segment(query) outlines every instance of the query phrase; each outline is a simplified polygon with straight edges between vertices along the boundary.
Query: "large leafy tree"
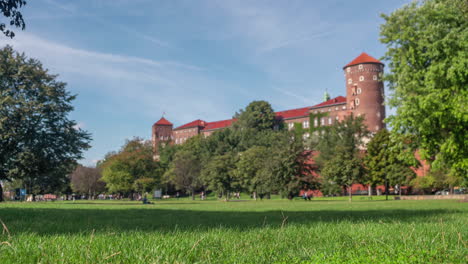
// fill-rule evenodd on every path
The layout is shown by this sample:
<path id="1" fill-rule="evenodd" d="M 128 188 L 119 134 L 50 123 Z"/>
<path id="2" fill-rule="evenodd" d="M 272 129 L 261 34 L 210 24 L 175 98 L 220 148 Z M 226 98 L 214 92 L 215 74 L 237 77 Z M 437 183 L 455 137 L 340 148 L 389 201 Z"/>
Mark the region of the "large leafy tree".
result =
<path id="1" fill-rule="evenodd" d="M 242 129 L 254 129 L 259 130 L 272 129 L 275 124 L 275 114 L 271 106 L 268 102 L 264 101 L 252 101 L 245 109 L 239 110 L 241 111 L 234 116 L 237 120 L 235 123 L 235 127 L 238 127 Z"/>
<path id="2" fill-rule="evenodd" d="M 24 0 L 0 0 L 0 10 L 1 14 L 9 20 L 8 22 L 9 26 L 14 26 L 20 28 L 24 30 L 26 25 L 22 15 L 19 9 L 24 6 L 28 3 Z M 16 35 L 12 30 L 8 29 L 7 24 L 3 23 L 0 23 L 0 31 L 8 37 L 12 38 Z"/>
<path id="3" fill-rule="evenodd" d="M 128 140 L 118 153 L 109 153 L 103 162 L 99 165 L 102 170 L 103 175 L 102 179 L 106 184 L 107 189 L 112 193 L 129 194 L 131 198 L 135 192 L 142 192 L 150 190 L 155 187 L 160 183 L 162 171 L 160 164 L 153 161 L 153 152 L 151 142 L 143 140 L 139 138 L 135 138 L 131 140 Z"/>
<path id="4" fill-rule="evenodd" d="M 420 151 L 422 157 L 432 163 L 434 168 L 449 167 L 452 175 L 464 178 L 466 183 L 468 172 L 468 148 L 467 144 L 468 112 L 467 104 L 468 100 L 468 2 L 464 0 L 426 0 L 413 2 L 388 15 L 382 15 L 386 22 L 381 27 L 381 41 L 388 46 L 385 59 L 389 61 L 390 71 L 386 78 L 393 94 L 390 100 L 390 105 L 397 108 L 397 114 L 388 119 L 394 131 L 405 137 L 409 135 L 414 136 L 412 142 Z"/>
<path id="5" fill-rule="evenodd" d="M 365 178 L 365 183 L 369 184 L 369 187 L 381 184 L 399 185 L 401 191 L 401 185 L 409 183 L 415 175 L 410 166 L 416 167 L 419 165 L 411 149 L 406 148 L 406 144 L 399 143 L 400 137 L 391 137 L 390 132 L 386 129 L 382 129 L 374 135 L 367 145 L 367 154 L 365 157 L 365 164 L 368 171 L 367 175 Z M 370 191 L 368 195 L 372 195 Z"/>
<path id="6" fill-rule="evenodd" d="M 195 200 L 195 190 L 201 186 L 200 171 L 201 173 L 201 165 L 199 156 L 193 151 L 183 149 L 177 152 L 173 161 L 172 166 L 166 173 L 166 177 L 168 177 L 170 182 L 174 184 L 176 188 L 181 189 L 187 192 L 192 195 L 192 200 Z"/>
<path id="7" fill-rule="evenodd" d="M 310 163 L 311 153 L 310 151 L 306 151 L 302 136 L 289 132 L 285 131 L 283 132 L 279 132 L 275 140 L 276 143 L 270 147 L 271 159 L 269 162 L 274 179 L 273 178 L 275 188 L 281 195 L 290 199 L 299 194 L 300 188 L 312 188 L 317 187 L 317 178 L 312 174 L 316 169 L 314 165 Z"/>
<path id="8" fill-rule="evenodd" d="M 73 191 L 79 193 L 88 195 L 88 199 L 105 190 L 105 183 L 101 180 L 102 176 L 100 168 L 81 166 L 83 165 L 78 165 L 70 176 L 71 180 L 71 186 Z"/>
<path id="9" fill-rule="evenodd" d="M 202 174 L 202 178 L 204 182 L 210 189 L 216 191 L 220 196 L 224 195 L 226 201 L 229 199 L 230 193 L 240 187 L 238 178 L 235 170 L 238 157 L 232 153 L 227 153 L 227 154 L 216 156 L 207 163 L 203 169 Z"/>
<path id="10" fill-rule="evenodd" d="M 34 185 L 36 192 L 43 192 L 50 191 L 50 186 L 59 185 L 67 180 L 67 176 L 73 169 L 77 160 L 82 158 L 83 151 L 89 148 L 90 136 L 87 132 L 77 127 L 77 123 L 69 119 L 68 114 L 73 110 L 72 101 L 76 98 L 66 90 L 66 84 L 57 80 L 57 76 L 49 74 L 38 60 L 26 58 L 24 54 L 18 53 L 8 46 L 0 50 L 0 180 L 25 180 L 31 192 Z M 2 192 L 0 184 L 0 202 L 2 199 Z"/>
<path id="11" fill-rule="evenodd" d="M 239 178 L 240 184 L 244 189 L 254 194 L 255 200 L 259 194 L 262 198 L 262 196 L 274 190 L 274 184 L 270 164 L 271 160 L 270 149 L 263 146 L 254 146 L 245 151 L 240 153 L 240 157 L 236 165 L 236 172 Z"/>
<path id="12" fill-rule="evenodd" d="M 364 181 L 365 171 L 362 158 L 364 146 L 364 139 L 370 136 L 369 132 L 363 122 L 364 116 L 356 117 L 352 114 L 344 120 L 337 123 L 325 130 L 323 130 L 321 144 L 317 145 L 320 152 L 319 158 L 317 160 L 320 167 L 321 173 L 325 180 L 348 188 L 349 199 L 352 200 L 352 192 L 351 188 L 352 184 Z"/>

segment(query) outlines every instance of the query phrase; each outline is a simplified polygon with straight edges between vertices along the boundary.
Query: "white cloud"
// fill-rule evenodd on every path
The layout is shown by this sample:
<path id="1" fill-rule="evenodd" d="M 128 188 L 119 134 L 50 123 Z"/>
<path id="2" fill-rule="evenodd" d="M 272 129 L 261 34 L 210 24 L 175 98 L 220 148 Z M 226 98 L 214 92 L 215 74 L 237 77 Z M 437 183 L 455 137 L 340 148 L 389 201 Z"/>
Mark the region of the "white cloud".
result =
<path id="1" fill-rule="evenodd" d="M 0 39 L 0 45 L 11 44 L 16 50 L 25 52 L 28 57 L 37 58 L 53 73 L 60 73 L 59 78 L 68 82 L 69 87 L 78 88 L 82 91 L 87 90 L 97 94 L 101 93 L 113 100 L 102 103 L 114 103 L 112 112 L 126 111 L 152 117 L 160 115 L 164 110 L 178 119 L 174 122 L 186 122 L 199 118 L 199 114 L 203 112 L 213 113 L 217 117 L 223 113 L 230 113 L 222 110 L 226 100 L 225 95 L 216 94 L 218 87 L 224 86 L 217 81 L 211 79 L 206 70 L 198 66 L 176 61 L 157 61 L 149 59 L 87 50 L 68 46 L 23 32 L 12 40 L 4 38 Z"/>

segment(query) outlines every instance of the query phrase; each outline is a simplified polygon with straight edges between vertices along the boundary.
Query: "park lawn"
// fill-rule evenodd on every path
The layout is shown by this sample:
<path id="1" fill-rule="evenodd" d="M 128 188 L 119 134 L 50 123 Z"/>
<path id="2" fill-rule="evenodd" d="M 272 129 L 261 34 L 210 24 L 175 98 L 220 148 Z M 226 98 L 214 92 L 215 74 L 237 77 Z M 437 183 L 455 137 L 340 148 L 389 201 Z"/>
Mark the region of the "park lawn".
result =
<path id="1" fill-rule="evenodd" d="M 127 201 L 95 201 L 20 203 L 0 203 L 0 218 L 9 231 L 0 232 L 0 263 L 232 263 L 468 263 L 468 204 L 454 200 L 404 201 L 361 200 L 357 198 L 353 203 L 337 200 L 289 201 L 284 200 L 242 201 L 223 202 L 214 200 L 202 201 L 191 201 L 187 199 L 158 201 L 150 205 Z"/>

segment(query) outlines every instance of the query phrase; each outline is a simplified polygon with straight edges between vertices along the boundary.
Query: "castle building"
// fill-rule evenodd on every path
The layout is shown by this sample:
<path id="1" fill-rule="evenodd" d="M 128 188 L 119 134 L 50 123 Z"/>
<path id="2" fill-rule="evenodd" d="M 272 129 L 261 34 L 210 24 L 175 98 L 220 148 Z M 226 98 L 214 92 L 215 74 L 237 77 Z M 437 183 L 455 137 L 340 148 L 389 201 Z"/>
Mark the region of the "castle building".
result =
<path id="1" fill-rule="evenodd" d="M 370 132 L 376 132 L 384 127 L 385 109 L 384 104 L 384 87 L 382 79 L 383 75 L 384 64 L 378 60 L 365 53 L 362 53 L 343 68 L 345 78 L 346 92 L 346 97 L 340 96 L 330 99 L 327 93 L 324 101 L 316 105 L 283 111 L 276 112 L 276 118 L 284 123 L 290 130 L 294 128 L 294 123 L 301 123 L 303 128 L 307 129 L 311 126 L 315 127 L 332 125 L 336 122 L 342 120 L 347 116 L 351 114 L 358 116 L 365 115 L 365 122 Z M 173 124 L 163 117 L 152 126 L 152 140 L 155 153 L 154 159 L 159 160 L 158 149 L 158 145 L 170 143 L 182 144 L 191 137 L 201 134 L 207 136 L 218 130 L 231 126 L 235 119 L 230 119 L 212 122 L 208 122 L 198 119 L 177 127 L 173 130 Z M 305 133 L 305 137 L 310 136 Z"/>

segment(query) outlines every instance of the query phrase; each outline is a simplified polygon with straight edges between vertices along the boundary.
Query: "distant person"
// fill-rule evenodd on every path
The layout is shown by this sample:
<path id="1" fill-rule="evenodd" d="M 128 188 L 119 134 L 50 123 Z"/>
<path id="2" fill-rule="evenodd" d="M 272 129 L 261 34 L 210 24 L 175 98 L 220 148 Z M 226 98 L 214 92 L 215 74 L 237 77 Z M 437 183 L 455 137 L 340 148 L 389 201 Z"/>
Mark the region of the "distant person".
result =
<path id="1" fill-rule="evenodd" d="M 180 195 L 180 193 L 178 191 L 176 194 L 177 201 L 179 199 Z"/>

